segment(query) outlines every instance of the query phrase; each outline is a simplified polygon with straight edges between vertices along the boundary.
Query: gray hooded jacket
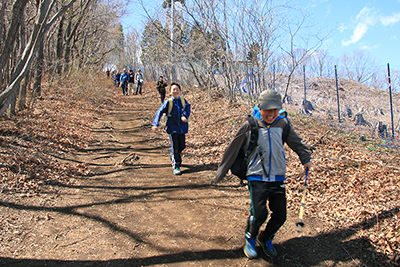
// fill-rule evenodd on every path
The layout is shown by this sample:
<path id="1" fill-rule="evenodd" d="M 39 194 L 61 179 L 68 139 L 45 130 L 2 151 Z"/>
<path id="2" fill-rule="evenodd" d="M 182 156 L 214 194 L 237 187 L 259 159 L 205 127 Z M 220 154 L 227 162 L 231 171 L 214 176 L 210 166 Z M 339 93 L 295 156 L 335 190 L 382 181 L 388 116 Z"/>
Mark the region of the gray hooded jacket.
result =
<path id="1" fill-rule="evenodd" d="M 249 157 L 249 163 L 247 173 L 248 180 L 257 180 L 269 182 L 284 181 L 285 179 L 286 165 L 285 152 L 282 140 L 282 135 L 288 121 L 279 116 L 278 118 L 272 125 L 266 125 L 263 120 L 256 119 L 259 127 L 258 142 L 256 147 Z M 225 151 L 217 172 L 214 182 L 218 182 L 223 179 L 235 160 L 240 150 L 241 149 L 246 150 L 250 140 L 250 132 L 251 130 L 249 122 L 246 120 L 241 126 L 239 130 Z M 311 151 L 298 134 L 290 127 L 288 136 L 286 142 L 291 149 L 298 155 L 300 160 L 303 165 L 311 160 Z"/>

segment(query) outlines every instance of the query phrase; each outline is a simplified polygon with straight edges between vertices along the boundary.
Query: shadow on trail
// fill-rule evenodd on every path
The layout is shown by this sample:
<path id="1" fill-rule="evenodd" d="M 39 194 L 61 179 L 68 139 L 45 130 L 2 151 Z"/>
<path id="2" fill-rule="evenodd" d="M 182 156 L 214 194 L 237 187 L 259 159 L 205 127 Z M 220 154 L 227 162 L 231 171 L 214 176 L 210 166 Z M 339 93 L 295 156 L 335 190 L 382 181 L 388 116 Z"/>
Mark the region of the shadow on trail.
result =
<path id="1" fill-rule="evenodd" d="M 73 267 L 94 266 L 134 266 L 132 267 L 141 266 L 150 266 L 160 264 L 168 264 L 190 262 L 194 262 L 225 259 L 235 259 L 242 258 L 244 255 L 241 248 L 234 250 L 210 250 L 195 252 L 184 252 L 150 257 L 146 258 L 126 259 L 121 259 L 106 261 L 69 261 L 47 260 L 22 259 L 2 258 L 0 256 L 0 266 L 11 266 L 15 267 L 22 266 L 20 267 L 31 266 L 69 266 Z"/>
<path id="2" fill-rule="evenodd" d="M 272 260 L 259 251 L 260 258 L 254 261 L 266 261 L 276 266 L 338 266 L 345 263 L 349 266 L 397 266 L 394 262 L 390 263 L 386 255 L 376 251 L 368 239 L 352 238 L 359 230 L 372 228 L 380 221 L 398 215 L 400 211 L 400 206 L 383 212 L 376 217 L 368 218 L 347 228 L 338 229 L 311 237 L 297 237 L 276 245 L 279 256 Z M 245 258 L 241 247 L 231 250 L 209 250 L 203 251 L 174 253 L 143 258 L 122 259 L 106 261 L 70 261 L 0 258 L 0 266 L 125 266 L 150 266 L 156 264 L 160 264 L 208 261 L 222 259 L 233 259 Z M 103 202 L 93 203 L 63 207 L 51 207 L 31 206 L 5 202 L 0 202 L 0 206 L 21 210 L 30 210 L 56 212 L 87 218 L 101 223 L 114 231 L 120 232 L 141 243 L 146 243 L 141 236 L 111 221 L 99 216 L 76 210 L 80 208 L 123 203 L 135 201 L 145 201 L 153 194 L 171 190 L 194 189 L 204 189 L 210 187 L 206 185 L 187 185 L 183 186 L 175 186 L 140 188 L 129 187 L 129 189 L 152 191 L 140 195 Z M 158 244 L 147 244 L 156 248 Z M 188 235 L 188 240 L 196 237 Z"/>
<path id="3" fill-rule="evenodd" d="M 96 189 L 117 190 L 130 190 L 151 191 L 158 190 L 157 193 L 161 193 L 172 190 L 176 190 L 197 189 L 207 189 L 211 186 L 208 184 L 191 184 L 180 186 L 182 185 L 166 186 L 159 187 L 129 186 L 124 187 L 118 186 L 109 186 L 81 185 L 63 184 L 59 183 L 57 184 L 55 183 L 51 185 L 53 186 L 57 186 L 76 189 Z M 4 205 L 2 204 L 5 203 L 0 201 L 0 205 Z"/>
<path id="4" fill-rule="evenodd" d="M 258 262 L 267 266 L 289 267 L 302 266 L 306 267 L 317 266 L 342 266 L 342 264 L 349 264 L 347 266 L 365 266 L 369 267 L 384 266 L 397 266 L 396 263 L 390 263 L 384 254 L 376 252 L 372 246 L 367 240 L 359 239 L 354 239 L 345 241 L 349 234 L 349 229 L 343 229 L 319 235 L 315 237 L 304 237 L 294 238 L 275 246 L 279 253 L 277 257 L 272 260 L 258 250 L 260 257 L 251 261 Z M 232 266 L 243 266 L 247 261 L 241 247 L 231 250 L 216 250 L 212 249 L 203 251 L 190 252 L 188 251 L 177 253 L 140 258 L 120 259 L 105 261 L 70 261 L 48 260 L 0 258 L 0 266 L 109 266 L 150 266 L 163 264 L 186 263 L 191 263 L 195 262 L 203 264 L 215 260 L 227 259 L 232 261 Z M 239 260 L 243 257 L 243 261 L 238 262 L 233 260 Z"/>
<path id="5" fill-rule="evenodd" d="M 195 173 L 203 171 L 216 171 L 218 166 L 218 164 L 214 164 L 196 165 L 187 165 L 183 164 L 182 167 L 188 168 L 182 171 L 183 174 Z"/>

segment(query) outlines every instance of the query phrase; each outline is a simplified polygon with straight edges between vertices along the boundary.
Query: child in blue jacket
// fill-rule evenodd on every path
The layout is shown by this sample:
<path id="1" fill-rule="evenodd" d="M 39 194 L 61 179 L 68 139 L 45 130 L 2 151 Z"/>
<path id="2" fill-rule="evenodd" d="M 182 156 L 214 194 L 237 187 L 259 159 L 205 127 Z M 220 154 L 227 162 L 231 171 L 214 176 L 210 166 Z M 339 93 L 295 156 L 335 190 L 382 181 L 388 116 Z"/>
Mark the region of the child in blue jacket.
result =
<path id="1" fill-rule="evenodd" d="M 180 169 L 182 164 L 181 152 L 185 149 L 185 135 L 188 131 L 188 119 L 190 115 L 190 104 L 184 99 L 180 97 L 181 91 L 180 85 L 176 83 L 171 83 L 170 88 L 171 98 L 163 102 L 156 114 L 154 120 L 152 124 L 152 129 L 154 132 L 158 130 L 159 122 L 163 114 L 167 114 L 167 120 L 166 124 L 165 129 L 169 135 L 171 146 L 170 150 L 173 170 L 173 175 L 178 175 L 182 174 Z M 172 104 L 169 102 L 172 101 Z"/>
<path id="2" fill-rule="evenodd" d="M 114 77 L 115 84 L 118 88 L 120 85 L 120 77 L 121 75 L 119 71 L 117 70 Z"/>
<path id="3" fill-rule="evenodd" d="M 122 90 L 123 95 L 127 95 L 129 94 L 128 91 L 128 82 L 129 76 L 126 69 L 123 69 L 123 72 L 120 77 L 120 83 Z"/>

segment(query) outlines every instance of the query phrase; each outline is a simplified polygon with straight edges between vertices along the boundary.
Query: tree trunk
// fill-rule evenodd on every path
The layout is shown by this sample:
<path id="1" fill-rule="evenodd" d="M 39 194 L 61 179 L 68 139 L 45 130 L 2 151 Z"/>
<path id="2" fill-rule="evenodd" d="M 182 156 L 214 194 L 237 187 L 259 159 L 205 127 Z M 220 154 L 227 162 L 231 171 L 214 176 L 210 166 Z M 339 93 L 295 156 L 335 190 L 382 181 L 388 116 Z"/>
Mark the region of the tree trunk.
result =
<path id="1" fill-rule="evenodd" d="M 60 20 L 59 25 L 57 36 L 56 54 L 57 60 L 56 74 L 61 74 L 62 70 L 62 63 L 63 45 L 63 27 L 65 18 L 63 15 Z"/>
<path id="2" fill-rule="evenodd" d="M 25 106 L 26 92 L 26 83 L 27 77 L 25 77 L 24 82 L 19 86 L 17 103 L 17 109 L 19 110 L 23 110 Z M 23 56 L 23 52 L 26 46 L 26 28 L 25 24 L 22 24 L 20 27 L 20 35 L 19 40 L 20 38 L 20 43 L 19 52 L 18 61 L 21 60 L 22 56 Z M 25 20 L 24 17 L 23 20 Z"/>
<path id="3" fill-rule="evenodd" d="M 18 35 L 20 25 L 24 22 L 24 18 L 23 14 L 28 0 L 16 0 L 13 5 L 11 13 L 12 13 L 11 23 L 7 33 L 7 37 L 2 45 L 0 56 L 0 64 L 2 70 L 6 65 L 11 54 L 14 50 L 14 45 Z M 2 74 L 4 75 L 4 71 Z"/>
<path id="4" fill-rule="evenodd" d="M 5 22 L 5 12 L 7 8 L 8 4 L 7 6 L 8 1 L 7 0 L 3 0 L 1 1 L 0 18 L 0 43 L 3 43 L 5 39 L 5 27 L 6 29 Z"/>
<path id="5" fill-rule="evenodd" d="M 10 81 L 7 86 L 4 90 L 0 92 L 0 117 L 7 108 L 10 102 L 9 98 L 19 87 L 21 80 L 23 79 L 31 64 L 38 46 L 38 44 L 43 42 L 45 33 L 48 31 L 51 26 L 76 0 L 70 0 L 70 2 L 62 7 L 47 23 L 47 20 L 50 15 L 50 11 L 55 3 L 55 0 L 51 4 L 49 0 L 43 0 L 40 4 L 39 11 L 38 9 L 37 19 L 33 28 L 29 41 L 26 46 L 21 59 L 19 61 L 12 74 Z M 3 54 L 0 56 L 3 57 Z"/>
<path id="6" fill-rule="evenodd" d="M 66 30 L 65 36 L 67 37 L 65 45 L 64 58 L 64 71 L 65 73 L 68 69 L 70 60 L 71 44 L 70 46 L 71 40 L 70 36 L 71 34 L 72 18 L 70 18 L 68 22 L 68 24 Z"/>
<path id="7" fill-rule="evenodd" d="M 36 91 L 36 95 L 39 96 L 41 95 L 41 86 L 43 70 L 44 56 L 44 42 L 41 42 L 39 45 L 37 55 L 36 63 L 36 67 L 34 81 L 33 87 Z"/>
<path id="8" fill-rule="evenodd" d="M 11 117 L 16 115 L 16 103 L 17 95 L 19 90 L 15 90 L 11 96 L 9 97 L 10 99 L 10 101 L 7 112 L 8 117 Z"/>
<path id="9" fill-rule="evenodd" d="M 22 110 L 26 108 L 26 94 L 27 90 L 30 80 L 30 71 L 28 71 L 25 76 L 22 82 L 20 87 L 20 91 L 18 99 L 18 105 L 17 103 L 18 110 Z"/>

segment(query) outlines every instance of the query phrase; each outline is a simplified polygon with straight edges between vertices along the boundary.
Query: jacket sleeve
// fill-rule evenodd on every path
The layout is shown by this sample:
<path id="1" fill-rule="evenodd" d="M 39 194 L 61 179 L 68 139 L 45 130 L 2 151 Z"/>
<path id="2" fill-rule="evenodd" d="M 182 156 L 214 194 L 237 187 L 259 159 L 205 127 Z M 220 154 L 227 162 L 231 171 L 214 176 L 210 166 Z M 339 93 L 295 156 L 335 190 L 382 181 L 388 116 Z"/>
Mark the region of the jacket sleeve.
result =
<path id="1" fill-rule="evenodd" d="M 190 115 L 191 111 L 191 106 L 188 101 L 187 102 L 185 98 L 185 104 L 186 102 L 185 109 L 182 113 L 182 116 L 186 117 L 188 119 Z"/>
<path id="2" fill-rule="evenodd" d="M 234 162 L 239 152 L 245 145 L 247 141 L 247 137 L 246 133 L 250 130 L 250 126 L 247 120 L 241 125 L 241 126 L 237 133 L 228 146 L 225 151 L 220 164 L 219 164 L 216 176 L 214 180 L 214 184 L 222 180 Z"/>
<path id="3" fill-rule="evenodd" d="M 162 114 L 167 112 L 167 107 L 168 101 L 164 101 L 164 102 L 159 108 L 157 111 L 152 124 L 150 125 L 158 127 L 159 126 L 159 122 L 161 118 Z"/>
<path id="4" fill-rule="evenodd" d="M 290 129 L 288 137 L 286 142 L 291 149 L 298 155 L 300 160 L 303 165 L 311 161 L 311 156 L 312 152 L 311 151 L 307 145 L 302 139 L 294 130 L 292 126 L 290 126 Z"/>

